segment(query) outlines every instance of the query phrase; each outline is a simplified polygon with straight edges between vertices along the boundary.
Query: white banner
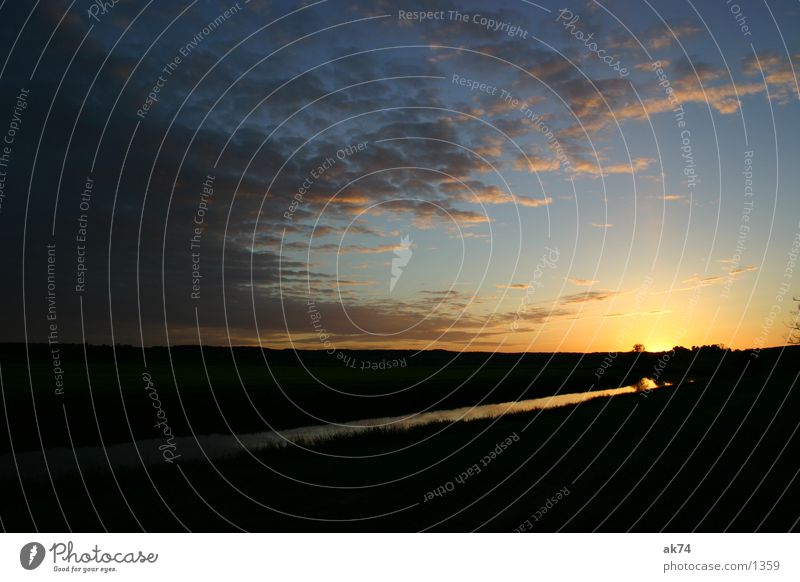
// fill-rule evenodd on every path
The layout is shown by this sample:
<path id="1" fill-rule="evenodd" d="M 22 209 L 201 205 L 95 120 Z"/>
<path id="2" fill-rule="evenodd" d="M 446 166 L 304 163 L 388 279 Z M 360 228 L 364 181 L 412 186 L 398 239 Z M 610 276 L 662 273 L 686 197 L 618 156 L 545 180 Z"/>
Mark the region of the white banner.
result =
<path id="1" fill-rule="evenodd" d="M 0 580 L 189 580 L 193 581 L 292 580 L 335 582 L 443 580 L 474 581 L 557 580 L 612 580 L 617 581 L 688 580 L 797 581 L 800 577 L 799 560 L 800 538 L 790 534 L 496 534 L 474 535 L 452 534 L 5 534 L 0 537 Z"/>

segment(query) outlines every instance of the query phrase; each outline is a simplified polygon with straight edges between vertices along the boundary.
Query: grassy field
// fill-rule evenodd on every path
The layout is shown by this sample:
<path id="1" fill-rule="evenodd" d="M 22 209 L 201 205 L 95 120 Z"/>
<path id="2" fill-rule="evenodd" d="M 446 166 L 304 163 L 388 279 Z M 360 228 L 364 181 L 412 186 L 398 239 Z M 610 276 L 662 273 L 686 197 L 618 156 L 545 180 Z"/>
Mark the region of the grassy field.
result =
<path id="1" fill-rule="evenodd" d="M 574 392 L 627 385 L 652 372 L 656 359 L 653 354 L 620 354 L 599 379 L 594 375 L 606 354 L 483 354 L 436 351 L 419 353 L 383 351 L 342 352 L 360 362 L 354 369 L 324 352 L 302 352 L 250 349 L 180 347 L 139 349 L 128 346 L 116 347 L 75 345 L 61 346 L 60 359 L 64 384 L 63 395 L 56 394 L 51 353 L 46 345 L 0 344 L 4 401 L 9 414 L 15 450 L 41 449 L 40 438 L 46 447 L 70 446 L 69 432 L 75 445 L 100 445 L 155 437 L 152 404 L 142 375 L 147 372 L 175 434 L 246 432 L 352 420 L 539 397 L 559 392 Z M 678 381 L 692 354 L 685 354 L 664 372 L 664 379 Z M 694 364 L 694 375 L 711 374 L 720 355 L 710 354 Z M 402 360 L 407 366 L 384 370 L 360 369 L 360 363 Z M 10 450 L 7 430 L 0 437 L 0 452 Z"/>
<path id="2" fill-rule="evenodd" d="M 15 476 L 7 476 L 0 514 L 7 530 L 218 531 L 472 531 L 628 531 L 785 531 L 797 527 L 800 508 L 797 455 L 800 402 L 797 391 L 798 348 L 765 350 L 756 358 L 750 353 L 717 350 L 681 353 L 671 360 L 662 376 L 675 384 L 644 395 L 621 396 L 560 409 L 505 416 L 499 419 L 426 426 L 407 431 L 381 431 L 321 443 L 310 449 L 265 450 L 211 462 L 164 463 L 144 469 L 110 470 L 60 476 L 50 481 L 24 482 L 24 493 Z M 534 355 L 492 392 L 491 387 L 509 369 L 506 361 L 484 370 L 458 393 L 445 399 L 446 405 L 509 400 L 545 393 L 526 386 L 544 355 Z M 209 387 L 202 388 L 203 371 L 185 369 L 195 348 L 185 348 L 185 361 L 177 357 L 188 420 L 208 430 L 217 426 L 214 415 L 202 409 Z M 602 356 L 556 355 L 562 365 L 546 368 L 551 390 L 563 385 L 584 388 Z M 355 418 L 393 413 L 429 402 L 415 391 L 388 404 L 383 397 L 351 407 L 336 399 L 328 415 Z M 303 375 L 290 365 L 291 353 L 266 354 L 297 397 L 313 403 L 314 393 L 303 393 Z M 639 378 L 658 361 L 657 354 L 623 355 L 611 366 Z M 407 367 L 390 380 L 368 380 L 352 388 L 379 394 L 423 371 Z M 430 386 L 461 382 L 478 360 L 467 358 Z M 263 413 L 294 423 L 268 407 L 282 405 L 269 388 L 259 384 L 266 394 L 254 399 Z M 140 369 L 127 363 L 122 399 L 135 398 Z M 260 383 L 264 367 L 257 352 L 242 369 L 246 382 Z M 94 391 L 111 390 L 119 398 L 112 371 L 93 378 Z M 229 373 L 222 349 L 206 362 L 218 379 Z M 170 373 L 168 368 L 154 373 L 167 409 L 175 405 L 160 375 Z M 245 398 L 218 390 L 226 407 L 247 406 Z M 74 385 L 67 405 L 69 413 L 81 396 Z M 236 415 L 240 427 L 251 426 L 245 412 Z M 9 398 L 8 364 L 4 361 L 5 396 Z M 86 411 L 80 421 L 91 428 L 92 414 Z M 148 369 L 155 371 L 163 363 L 153 356 Z M 446 354 L 427 355 L 431 367 Z M 127 402 L 128 415 L 139 410 Z M 113 408 L 114 397 L 101 404 Z"/>

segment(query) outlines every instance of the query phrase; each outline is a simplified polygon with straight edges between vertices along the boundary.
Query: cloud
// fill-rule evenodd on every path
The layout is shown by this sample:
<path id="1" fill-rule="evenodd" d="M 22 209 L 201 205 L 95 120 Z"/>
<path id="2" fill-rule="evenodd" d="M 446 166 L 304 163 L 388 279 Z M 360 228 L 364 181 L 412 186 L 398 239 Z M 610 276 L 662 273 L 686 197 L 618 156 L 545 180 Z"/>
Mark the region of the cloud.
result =
<path id="1" fill-rule="evenodd" d="M 760 80 L 763 73 L 765 81 L 770 85 L 770 94 L 773 99 L 782 104 L 789 103 L 791 94 L 800 99 L 800 91 L 795 71 L 789 58 L 785 55 L 781 55 L 775 52 L 770 51 L 745 57 L 742 64 L 742 70 L 746 75 L 757 76 Z M 796 54 L 791 57 L 795 60 L 800 60 L 800 54 Z"/>
<path id="2" fill-rule="evenodd" d="M 741 98 L 765 93 L 766 88 L 761 78 L 760 62 L 773 99 L 780 104 L 789 103 L 791 94 L 798 95 L 798 86 L 789 60 L 774 53 L 768 52 L 761 55 L 748 57 L 743 60 L 742 70 L 746 75 L 758 78 L 752 82 L 720 82 L 724 78 L 728 78 L 727 70 L 695 59 L 689 60 L 682 58 L 667 66 L 668 61 L 661 61 L 677 101 L 671 101 L 659 87 L 659 94 L 639 101 L 629 88 L 622 85 L 599 81 L 594 84 L 573 80 L 566 84 L 564 94 L 580 122 L 558 131 L 563 138 L 584 138 L 584 133 L 593 133 L 626 121 L 645 121 L 651 116 L 672 111 L 677 103 L 684 106 L 695 103 L 710 107 L 721 115 L 728 115 L 740 112 Z"/>
<path id="3" fill-rule="evenodd" d="M 737 276 L 749 272 L 753 272 L 758 270 L 755 265 L 745 265 L 747 266 L 733 268 L 727 272 L 731 276 Z"/>
<path id="4" fill-rule="evenodd" d="M 395 200 L 382 204 L 378 212 L 409 213 L 413 215 L 413 221 L 416 226 L 423 230 L 431 229 L 445 221 L 449 224 L 453 220 L 462 228 L 464 228 L 491 222 L 491 218 L 482 213 L 466 210 L 460 210 L 438 202 L 436 206 L 427 203 L 410 200 Z"/>
<path id="5" fill-rule="evenodd" d="M 539 156 L 530 156 L 526 157 L 521 155 L 515 159 L 513 166 L 515 170 L 522 171 L 526 170 L 532 173 L 551 172 L 560 171 L 561 165 L 557 158 L 550 158 L 546 159 Z"/>
<path id="6" fill-rule="evenodd" d="M 331 203 L 336 203 L 358 205 L 362 205 L 371 203 L 374 200 L 363 194 L 356 193 L 341 193 L 330 199 Z"/>
<path id="7" fill-rule="evenodd" d="M 552 197 L 533 198 L 514 194 L 493 185 L 486 185 L 476 179 L 462 183 L 454 181 L 443 182 L 440 186 L 440 190 L 449 194 L 460 194 L 460 200 L 477 204 L 514 204 L 534 208 L 552 204 Z"/>
<path id="8" fill-rule="evenodd" d="M 599 280 L 592 279 L 588 279 L 572 277 L 568 277 L 567 280 L 574 285 L 579 286 L 591 286 L 599 283 Z"/>
<path id="9" fill-rule="evenodd" d="M 572 157 L 570 170 L 574 175 L 595 177 L 624 174 L 634 174 L 646 170 L 656 162 L 655 158 L 647 157 L 638 157 L 633 159 L 628 163 L 605 164 L 601 161 L 584 160 Z M 519 171 L 527 170 L 533 173 L 556 172 L 561 170 L 561 165 L 558 159 L 554 158 L 546 159 L 536 156 L 531 156 L 527 159 L 523 156 L 518 156 L 514 162 L 514 168 Z"/>
<path id="10" fill-rule="evenodd" d="M 610 223 L 593 223 L 590 225 L 596 228 L 612 228 L 614 225 Z"/>
<path id="11" fill-rule="evenodd" d="M 650 61 L 647 61 L 634 65 L 634 69 L 644 72 L 648 73 L 652 73 L 653 69 L 653 63 Z M 662 67 L 667 67 L 672 62 L 668 59 L 661 58 L 663 59 L 658 59 Z"/>
<path id="12" fill-rule="evenodd" d="M 703 30 L 700 26 L 690 22 L 674 23 L 668 26 L 659 21 L 631 37 L 631 32 L 620 27 L 614 30 L 610 46 L 617 48 L 622 47 L 637 51 L 641 49 L 640 43 L 652 50 L 662 50 L 668 48 L 679 39 L 690 37 L 695 35 Z"/>
<path id="13" fill-rule="evenodd" d="M 684 86 L 690 86 L 700 82 L 706 84 L 711 81 L 728 76 L 728 71 L 722 66 L 716 66 L 701 60 L 695 56 L 687 57 L 683 56 L 672 64 L 671 69 L 673 75 L 676 79 L 676 84 Z M 662 69 L 666 66 L 664 62 L 661 63 Z"/>
<path id="14" fill-rule="evenodd" d="M 729 277 L 737 277 L 745 273 L 757 271 L 756 265 L 735 266 L 727 270 L 727 276 L 702 276 L 695 274 L 688 278 L 683 280 L 682 283 L 694 283 L 698 286 L 705 286 L 724 283 Z M 724 258 L 721 262 L 727 262 Z"/>
<path id="15" fill-rule="evenodd" d="M 475 153 L 486 158 L 498 158 L 502 156 L 503 152 L 502 146 L 507 142 L 504 138 L 497 136 L 492 137 L 490 136 L 484 140 L 483 144 L 472 148 Z"/>
<path id="16" fill-rule="evenodd" d="M 644 31 L 642 34 L 638 35 L 639 40 L 644 42 L 651 50 L 662 50 L 669 47 L 678 40 L 693 36 L 705 29 L 692 23 L 687 23 L 673 24 L 668 28 L 663 24 L 659 22 Z M 638 45 L 633 38 L 625 45 L 631 48 L 638 48 Z"/>
<path id="17" fill-rule="evenodd" d="M 574 173 L 593 176 L 607 176 L 613 174 L 634 174 L 646 170 L 657 161 L 653 158 L 645 157 L 634 158 L 630 163 L 605 164 L 604 166 L 601 162 L 595 162 L 583 160 L 577 160 L 573 161 Z"/>
<path id="18" fill-rule="evenodd" d="M 698 286 L 706 286 L 710 285 L 719 284 L 725 281 L 725 278 L 721 276 L 705 276 L 705 277 L 695 274 L 681 282 L 686 283 L 694 283 L 696 286 L 691 288 L 695 288 Z"/>
<path id="19" fill-rule="evenodd" d="M 564 304 L 577 304 L 598 301 L 602 301 L 616 297 L 619 293 L 615 291 L 588 291 L 564 296 L 559 298 L 558 302 Z"/>
<path id="20" fill-rule="evenodd" d="M 696 83 L 686 82 L 680 83 L 678 78 L 673 84 L 674 94 L 679 104 L 686 105 L 693 103 L 706 104 L 721 114 L 732 114 L 738 112 L 740 105 L 739 98 L 744 96 L 758 94 L 764 91 L 764 84 L 729 84 L 714 86 L 701 86 Z M 636 120 L 643 121 L 653 115 L 672 111 L 676 107 L 675 103 L 666 97 L 644 99 L 643 103 L 632 101 L 614 108 L 611 112 L 605 111 L 584 123 L 588 131 L 596 131 L 614 123 L 629 120 Z"/>
<path id="21" fill-rule="evenodd" d="M 370 280 L 365 281 L 345 280 L 338 280 L 331 283 L 331 287 L 335 288 L 338 287 L 352 287 L 369 286 L 376 285 L 378 281 Z"/>
<path id="22" fill-rule="evenodd" d="M 534 208 L 538 207 L 545 206 L 552 204 L 553 199 L 551 197 L 539 198 L 531 198 L 527 197 L 517 196 L 516 201 L 519 205 Z"/>
<path id="23" fill-rule="evenodd" d="M 398 245 L 396 242 L 392 244 L 384 245 L 379 245 L 371 247 L 367 246 L 353 245 L 341 248 L 340 254 L 377 254 L 390 253 L 397 249 Z"/>
<path id="24" fill-rule="evenodd" d="M 702 276 L 698 274 L 694 274 L 690 277 L 683 280 L 681 282 L 688 285 L 683 287 L 673 288 L 658 292 L 653 292 L 656 294 L 674 293 L 694 290 L 703 287 L 728 284 L 733 280 L 746 273 L 759 270 L 753 265 L 746 265 L 741 267 L 734 267 L 728 270 L 725 275 L 714 275 Z M 733 262 L 727 258 L 717 261 L 724 264 L 729 264 Z"/>
<path id="25" fill-rule="evenodd" d="M 602 315 L 602 317 L 609 318 L 617 318 L 635 316 L 646 316 L 661 315 L 671 313 L 671 310 L 653 310 L 644 312 L 639 312 L 621 313 L 623 312 Z"/>

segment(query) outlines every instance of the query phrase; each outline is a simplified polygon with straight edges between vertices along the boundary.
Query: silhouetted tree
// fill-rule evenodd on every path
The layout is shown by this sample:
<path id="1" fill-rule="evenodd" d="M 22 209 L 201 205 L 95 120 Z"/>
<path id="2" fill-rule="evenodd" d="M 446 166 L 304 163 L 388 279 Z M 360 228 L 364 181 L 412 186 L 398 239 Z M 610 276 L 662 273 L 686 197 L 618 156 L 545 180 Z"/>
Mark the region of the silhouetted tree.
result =
<path id="1" fill-rule="evenodd" d="M 792 312 L 792 319 L 789 325 L 790 330 L 786 341 L 790 344 L 796 345 L 800 344 L 800 306 L 798 309 Z M 800 297 L 795 297 L 792 299 L 800 304 Z"/>
<path id="2" fill-rule="evenodd" d="M 640 343 L 637 343 L 633 345 L 632 352 L 637 353 L 642 353 L 646 351 L 645 348 L 644 344 Z"/>

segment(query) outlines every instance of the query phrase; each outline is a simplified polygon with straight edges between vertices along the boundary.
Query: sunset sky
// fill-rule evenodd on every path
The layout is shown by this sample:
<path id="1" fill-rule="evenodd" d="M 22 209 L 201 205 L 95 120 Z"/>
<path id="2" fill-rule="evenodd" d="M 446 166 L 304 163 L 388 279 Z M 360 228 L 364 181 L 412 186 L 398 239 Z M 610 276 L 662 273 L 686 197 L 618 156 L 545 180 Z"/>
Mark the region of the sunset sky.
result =
<path id="1" fill-rule="evenodd" d="M 797 133 L 800 32 L 779 23 L 798 16 L 798 3 L 652 2 L 503 2 L 491 9 L 481 2 L 318 2 L 306 4 L 255 0 L 227 6 L 211 2 L 121 3 L 94 17 L 57 1 L 0 22 L 3 49 L 18 45 L 1 71 L 0 133 L 6 133 L 22 88 L 30 90 L 7 168 L 0 222 L 5 273 L 0 290 L 12 317 L 0 332 L 1 340 L 47 339 L 47 244 L 56 244 L 58 322 L 61 341 L 81 341 L 81 310 L 86 340 L 94 343 L 254 345 L 288 348 L 396 348 L 501 351 L 617 351 L 642 341 L 650 351 L 711 343 L 740 347 L 783 345 L 800 282 L 792 257 L 800 250 L 800 139 Z M 80 215 L 86 215 L 86 290 L 76 291 Z M 90 204 L 80 207 L 88 176 L 92 181 Z M 407 14 L 433 10 L 425 21 Z M 43 53 L 41 38 L 54 37 Z"/>

